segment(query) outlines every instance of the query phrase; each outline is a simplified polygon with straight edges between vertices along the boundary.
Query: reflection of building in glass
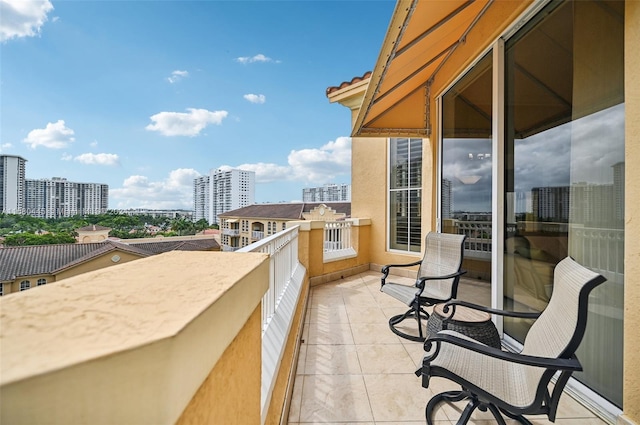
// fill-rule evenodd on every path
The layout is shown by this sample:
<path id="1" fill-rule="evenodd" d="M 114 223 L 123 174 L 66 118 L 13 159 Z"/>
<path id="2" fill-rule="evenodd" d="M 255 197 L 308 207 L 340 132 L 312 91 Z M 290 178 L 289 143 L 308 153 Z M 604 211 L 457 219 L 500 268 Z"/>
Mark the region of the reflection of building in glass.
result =
<path id="1" fill-rule="evenodd" d="M 523 213 L 532 212 L 532 205 L 531 192 L 521 191 L 515 191 L 515 213 Z"/>
<path id="2" fill-rule="evenodd" d="M 452 184 L 450 180 L 443 178 L 441 188 L 442 192 L 441 196 L 442 204 L 442 218 L 444 219 L 451 218 L 452 216 L 453 205 L 452 200 Z"/>
<path id="3" fill-rule="evenodd" d="M 614 178 L 614 188 L 613 186 L 614 194 L 614 216 L 616 220 L 621 225 L 624 220 L 625 202 L 624 192 L 625 190 L 625 162 L 618 162 L 612 166 L 613 170 Z"/>
<path id="4" fill-rule="evenodd" d="M 615 220 L 614 185 L 609 184 L 599 185 L 580 182 L 572 185 L 571 190 L 571 223 L 579 223 L 589 227 L 602 227 L 611 228 Z"/>
<path id="5" fill-rule="evenodd" d="M 569 194 L 570 190 L 569 186 L 558 186 L 554 187 L 542 187 L 532 188 L 532 206 L 534 214 L 539 220 L 561 222 L 567 222 L 569 218 Z"/>

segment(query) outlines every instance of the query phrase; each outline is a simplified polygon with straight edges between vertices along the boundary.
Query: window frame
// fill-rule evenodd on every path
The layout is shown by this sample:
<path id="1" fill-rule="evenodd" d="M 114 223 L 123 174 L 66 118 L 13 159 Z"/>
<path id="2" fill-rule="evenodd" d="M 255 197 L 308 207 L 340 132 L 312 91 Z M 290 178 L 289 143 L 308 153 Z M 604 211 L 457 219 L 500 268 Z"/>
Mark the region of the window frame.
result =
<path id="1" fill-rule="evenodd" d="M 407 193 L 408 205 L 411 205 L 411 191 L 418 191 L 419 195 L 415 204 L 421 212 L 423 199 L 422 195 L 423 191 L 422 182 L 423 184 L 424 139 L 413 137 L 396 137 L 394 138 L 387 138 L 387 176 L 386 199 L 387 203 L 386 210 L 386 223 L 387 227 L 386 236 L 386 248 L 388 252 L 415 255 L 420 255 L 422 248 L 422 214 L 420 213 L 417 217 L 419 232 L 420 236 L 418 238 L 419 245 L 411 245 L 411 234 L 408 229 L 407 244 L 407 249 L 401 249 L 392 247 L 392 231 L 393 225 L 392 221 L 393 217 L 392 210 L 392 195 L 403 191 Z M 419 174 L 417 179 L 420 183 L 416 186 L 411 186 L 411 178 L 408 179 L 409 183 L 406 188 L 392 188 L 392 182 L 391 177 L 393 165 L 392 162 L 392 150 L 393 140 L 407 139 L 408 143 L 408 168 L 411 169 L 411 141 L 419 141 L 420 145 L 420 159 Z M 409 215 L 407 226 L 410 230 L 411 218 Z M 410 250 L 412 246 L 418 250 Z"/>

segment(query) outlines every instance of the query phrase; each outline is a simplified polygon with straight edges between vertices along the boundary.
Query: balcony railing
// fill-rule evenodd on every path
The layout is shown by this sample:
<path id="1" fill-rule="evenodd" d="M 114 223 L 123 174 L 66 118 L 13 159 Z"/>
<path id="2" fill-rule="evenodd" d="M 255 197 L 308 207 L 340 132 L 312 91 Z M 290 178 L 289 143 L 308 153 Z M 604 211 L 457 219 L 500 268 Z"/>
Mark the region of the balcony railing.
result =
<path id="1" fill-rule="evenodd" d="M 262 300 L 262 377 L 261 396 L 262 422 L 264 423 L 281 362 L 286 346 L 296 308 L 298 304 L 306 269 L 298 260 L 298 243 L 299 227 L 295 226 L 281 232 L 261 240 L 239 250 L 237 252 L 259 252 L 269 254 L 270 260 L 269 287 Z"/>
<path id="2" fill-rule="evenodd" d="M 252 231 L 252 239 L 256 240 L 260 240 L 260 239 L 264 238 L 264 232 L 262 231 Z"/>
<path id="3" fill-rule="evenodd" d="M 222 233 L 223 235 L 232 236 L 239 236 L 240 234 L 240 230 L 238 229 L 222 229 Z"/>
<path id="4" fill-rule="evenodd" d="M 324 242 L 323 253 L 324 261 L 330 261 L 357 255 L 352 245 L 351 239 L 352 221 L 337 221 L 335 222 L 326 222 L 324 229 Z"/>

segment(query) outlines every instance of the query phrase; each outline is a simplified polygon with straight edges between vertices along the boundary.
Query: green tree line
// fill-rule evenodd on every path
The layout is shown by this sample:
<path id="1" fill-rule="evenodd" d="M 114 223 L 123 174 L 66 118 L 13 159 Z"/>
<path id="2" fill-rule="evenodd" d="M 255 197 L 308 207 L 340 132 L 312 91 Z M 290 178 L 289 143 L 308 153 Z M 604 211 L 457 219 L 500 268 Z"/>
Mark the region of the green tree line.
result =
<path id="1" fill-rule="evenodd" d="M 172 219 L 164 217 L 154 217 L 150 215 L 131 215 L 120 213 L 116 211 L 108 211 L 104 214 L 68 217 L 52 219 L 41 218 L 25 215 L 8 214 L 0 213 L 0 237 L 4 238 L 4 246 L 38 245 L 45 244 L 74 243 L 77 235 L 76 229 L 91 225 L 98 225 L 111 228 L 110 236 L 124 239 L 149 237 L 158 235 L 173 236 L 192 235 L 210 227 L 206 219 L 202 219 L 194 222 L 183 217 Z M 147 226 L 154 226 L 160 228 L 160 232 L 151 235 Z"/>

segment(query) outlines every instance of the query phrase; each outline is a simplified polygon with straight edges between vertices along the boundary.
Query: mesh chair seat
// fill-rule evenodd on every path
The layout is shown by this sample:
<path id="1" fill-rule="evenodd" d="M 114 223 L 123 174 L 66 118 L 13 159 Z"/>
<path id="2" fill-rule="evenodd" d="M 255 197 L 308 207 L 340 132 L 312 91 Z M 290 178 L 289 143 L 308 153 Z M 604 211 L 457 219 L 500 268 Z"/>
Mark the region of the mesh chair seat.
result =
<path id="1" fill-rule="evenodd" d="M 443 368 L 478 387 L 482 388 L 511 405 L 524 409 L 534 403 L 538 383 L 545 369 L 536 367 L 519 364 L 495 358 L 450 344 L 443 344 L 437 357 L 431 362 L 431 366 Z M 479 342 L 457 332 L 448 330 L 444 330 L 439 333 L 452 335 L 478 344 Z"/>
<path id="2" fill-rule="evenodd" d="M 410 308 L 404 313 L 389 318 L 389 327 L 396 334 L 404 338 L 415 341 L 424 341 L 426 337 L 423 327 L 430 315 L 424 307 L 447 301 L 457 296 L 457 290 L 460 276 L 466 272 L 462 268 L 465 235 L 430 232 L 425 236 L 424 255 L 421 260 L 413 263 L 387 265 L 382 268 L 381 291 L 400 301 Z M 412 267 L 419 266 L 416 280 L 414 285 L 405 285 L 386 281 L 391 269 L 399 267 Z M 407 333 L 399 329 L 398 325 L 406 319 L 416 319 L 418 331 L 417 335 Z"/>

